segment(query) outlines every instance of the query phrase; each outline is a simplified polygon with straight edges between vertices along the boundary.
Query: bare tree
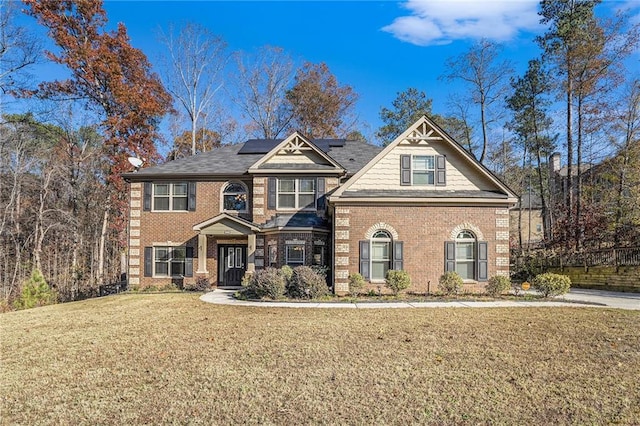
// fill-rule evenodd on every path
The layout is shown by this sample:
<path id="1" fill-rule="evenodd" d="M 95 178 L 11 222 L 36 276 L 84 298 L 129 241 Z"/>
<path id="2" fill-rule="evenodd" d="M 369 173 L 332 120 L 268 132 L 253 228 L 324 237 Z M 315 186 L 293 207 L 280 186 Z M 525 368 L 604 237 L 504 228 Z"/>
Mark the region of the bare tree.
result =
<path id="1" fill-rule="evenodd" d="M 16 12 L 16 2 L 8 1 L 3 1 L 0 5 L 0 92 L 6 94 L 11 91 L 19 90 L 25 88 L 26 77 L 25 72 L 28 67 L 36 63 L 39 58 L 40 45 L 37 39 L 32 35 L 23 27 L 15 25 L 13 20 Z"/>
<path id="2" fill-rule="evenodd" d="M 161 42 L 166 45 L 168 52 L 165 63 L 165 84 L 179 106 L 185 111 L 190 122 L 191 136 L 191 154 L 196 155 L 198 122 L 213 105 L 214 98 L 222 86 L 222 71 L 228 62 L 227 47 L 225 41 L 220 37 L 213 34 L 205 27 L 192 23 L 186 23 L 176 35 L 174 27 L 170 27 L 167 34 L 161 33 Z"/>
<path id="3" fill-rule="evenodd" d="M 244 115 L 252 121 L 249 125 L 250 133 L 266 139 L 275 139 L 286 129 L 292 119 L 292 111 L 287 106 L 286 93 L 292 83 L 294 76 L 293 62 L 290 56 L 279 47 L 263 46 L 254 56 L 239 52 L 235 55 L 238 71 L 237 83 L 234 89 L 233 101 L 238 105 Z"/>
<path id="4" fill-rule="evenodd" d="M 467 84 L 471 101 L 478 106 L 482 133 L 482 148 L 479 162 L 484 162 L 488 151 L 489 125 L 499 118 L 498 114 L 491 108 L 503 100 L 507 86 L 508 78 L 512 73 L 512 67 L 509 61 L 499 61 L 500 49 L 499 45 L 486 39 L 482 39 L 470 47 L 466 52 L 455 58 L 449 58 L 446 62 L 448 72 L 443 76 L 447 81 L 460 80 Z"/>

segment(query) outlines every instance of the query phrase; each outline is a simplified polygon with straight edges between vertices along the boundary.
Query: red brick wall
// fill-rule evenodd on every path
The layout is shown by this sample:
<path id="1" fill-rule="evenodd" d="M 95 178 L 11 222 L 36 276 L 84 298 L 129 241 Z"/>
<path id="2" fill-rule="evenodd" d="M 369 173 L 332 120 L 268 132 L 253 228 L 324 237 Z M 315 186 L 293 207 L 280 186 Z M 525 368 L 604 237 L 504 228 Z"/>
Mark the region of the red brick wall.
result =
<path id="1" fill-rule="evenodd" d="M 197 258 L 198 237 L 192 227 L 221 213 L 221 207 L 222 189 L 228 180 L 213 182 L 198 182 L 196 190 L 196 210 L 191 212 L 183 211 L 164 211 L 156 212 L 143 210 L 143 183 L 132 183 L 131 187 L 129 277 L 132 287 L 165 286 L 172 282 L 171 278 L 160 278 L 144 277 L 144 247 L 152 246 L 156 243 L 166 243 L 170 245 L 184 245 L 192 247 Z M 208 237 L 208 250 L 207 268 L 212 284 L 217 281 L 216 273 L 217 269 L 217 245 L 214 237 Z M 249 187 L 249 198 L 248 213 L 239 215 L 251 221 L 251 196 L 252 186 L 250 181 L 242 181 Z M 197 269 L 197 259 L 194 259 L 194 276 Z"/>
<path id="2" fill-rule="evenodd" d="M 341 205 L 336 208 L 335 217 L 336 232 L 334 245 L 335 255 L 336 293 L 348 292 L 347 275 L 359 272 L 359 240 L 366 240 L 367 231 L 376 224 L 396 231 L 398 240 L 404 242 L 404 268 L 409 274 L 412 280 L 412 291 L 425 292 L 429 281 L 432 292 L 437 288 L 438 279 L 444 272 L 444 243 L 451 240 L 451 234 L 457 228 L 469 228 L 481 234 L 481 239 L 488 242 L 489 256 L 489 276 L 508 273 L 508 212 L 506 208 L 486 207 L 467 207 L 407 206 L 391 205 L 378 207 Z M 484 285 L 466 284 L 468 290 L 480 288 Z"/>

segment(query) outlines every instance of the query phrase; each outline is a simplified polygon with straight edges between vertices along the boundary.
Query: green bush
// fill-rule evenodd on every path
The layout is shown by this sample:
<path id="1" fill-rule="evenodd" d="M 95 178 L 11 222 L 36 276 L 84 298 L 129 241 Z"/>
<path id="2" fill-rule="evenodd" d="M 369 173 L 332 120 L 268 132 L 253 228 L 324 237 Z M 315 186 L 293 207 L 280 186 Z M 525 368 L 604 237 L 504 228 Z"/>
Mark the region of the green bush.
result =
<path id="1" fill-rule="evenodd" d="M 183 285 L 183 290 L 188 291 L 199 292 L 203 292 L 211 290 L 211 285 L 209 279 L 206 277 L 197 277 L 195 281 L 185 281 Z"/>
<path id="2" fill-rule="evenodd" d="M 361 274 L 357 273 L 349 275 L 349 293 L 353 296 L 358 296 L 361 294 L 365 284 L 365 281 Z"/>
<path id="3" fill-rule="evenodd" d="M 458 294 L 462 290 L 463 286 L 463 280 L 456 271 L 450 271 L 440 276 L 438 286 L 439 290 L 446 295 L 454 294 Z"/>
<path id="4" fill-rule="evenodd" d="M 288 284 L 291 279 L 293 275 L 293 270 L 290 266 L 286 265 L 285 265 L 281 267 L 280 272 L 283 277 L 284 277 L 285 281 L 285 285 Z"/>
<path id="5" fill-rule="evenodd" d="M 533 288 L 540 292 L 545 298 L 565 294 L 570 291 L 571 281 L 568 276 L 551 273 L 545 273 L 536 276 L 533 280 L 532 283 Z"/>
<path id="6" fill-rule="evenodd" d="M 40 271 L 36 269 L 34 269 L 31 274 L 30 278 L 24 282 L 20 295 L 14 302 L 15 309 L 27 309 L 56 303 L 57 299 L 56 293 L 49 287 Z"/>
<path id="7" fill-rule="evenodd" d="M 300 266 L 293 269 L 293 274 L 287 285 L 287 295 L 292 298 L 301 299 L 314 299 L 328 294 L 329 290 L 325 278 L 308 266 Z"/>
<path id="8" fill-rule="evenodd" d="M 257 271 L 250 276 L 245 284 L 246 284 L 246 292 L 248 297 L 276 299 L 280 298 L 284 296 L 286 285 L 285 278 L 281 271 L 275 268 L 268 267 L 268 268 Z"/>
<path id="9" fill-rule="evenodd" d="M 402 270 L 389 270 L 386 275 L 385 282 L 385 286 L 393 291 L 396 296 L 400 291 L 407 289 L 411 284 L 411 280 L 409 275 L 406 271 Z"/>
<path id="10" fill-rule="evenodd" d="M 511 289 L 511 281 L 509 277 L 505 276 L 501 276 L 497 275 L 499 276 L 494 276 L 490 278 L 487 285 L 485 290 L 490 296 L 495 297 Z"/>

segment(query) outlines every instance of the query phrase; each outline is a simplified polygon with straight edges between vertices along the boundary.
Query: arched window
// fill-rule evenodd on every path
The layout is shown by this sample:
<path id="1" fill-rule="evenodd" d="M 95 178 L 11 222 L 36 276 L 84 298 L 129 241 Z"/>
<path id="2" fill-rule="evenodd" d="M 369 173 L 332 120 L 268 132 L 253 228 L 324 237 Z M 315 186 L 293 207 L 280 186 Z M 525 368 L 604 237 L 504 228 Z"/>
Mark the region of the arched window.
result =
<path id="1" fill-rule="evenodd" d="M 456 236 L 455 245 L 455 271 L 459 274 L 462 279 L 469 280 L 475 279 L 476 263 L 477 259 L 476 246 L 476 237 L 471 231 L 463 230 Z"/>
<path id="2" fill-rule="evenodd" d="M 227 184 L 224 188 L 223 193 L 223 207 L 225 211 L 238 211 L 242 212 L 247 211 L 247 191 L 246 187 L 242 184 L 237 182 L 232 182 Z"/>
<path id="3" fill-rule="evenodd" d="M 391 246 L 392 240 L 391 235 L 386 231 L 380 230 L 375 232 L 371 239 L 371 280 L 384 280 L 387 272 L 391 267 Z"/>

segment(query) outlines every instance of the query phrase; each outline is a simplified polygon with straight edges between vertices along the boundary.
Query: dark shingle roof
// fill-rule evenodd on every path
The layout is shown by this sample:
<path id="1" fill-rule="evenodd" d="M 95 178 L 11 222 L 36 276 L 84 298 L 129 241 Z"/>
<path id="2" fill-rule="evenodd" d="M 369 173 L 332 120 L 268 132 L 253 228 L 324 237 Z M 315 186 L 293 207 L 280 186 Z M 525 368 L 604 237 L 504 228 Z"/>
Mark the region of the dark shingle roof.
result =
<path id="1" fill-rule="evenodd" d="M 480 190 L 474 191 L 467 190 L 463 191 L 433 190 L 356 190 L 354 191 L 346 191 L 341 195 L 345 198 L 376 198 L 380 197 L 391 198 L 408 198 L 406 199 L 419 198 L 483 198 L 504 199 L 508 199 L 507 194 L 490 191 L 484 191 Z"/>
<path id="2" fill-rule="evenodd" d="M 222 176 L 236 176 L 246 174 L 249 168 L 266 154 L 262 152 L 269 146 L 274 147 L 282 140 L 252 140 L 240 144 L 226 145 L 208 152 L 168 162 L 161 165 L 140 169 L 139 171 L 122 175 L 127 179 L 134 180 L 142 180 L 146 178 L 194 178 Z M 383 148 L 358 141 L 347 141 L 336 139 L 329 140 L 316 140 L 320 149 L 327 148 L 326 153 L 337 162 L 346 170 L 348 175 L 354 174 L 370 161 Z M 287 165 L 271 164 L 260 167 L 266 169 L 319 170 L 334 170 L 332 166 L 318 165 Z M 245 150 L 245 146 L 253 141 L 254 146 Z"/>
<path id="3" fill-rule="evenodd" d="M 278 214 L 274 216 L 261 227 L 263 229 L 284 228 L 282 227 L 305 228 L 311 227 L 318 228 L 323 228 L 328 229 L 329 227 L 327 220 L 316 215 L 316 213 L 304 212 L 298 212 L 293 214 Z"/>

